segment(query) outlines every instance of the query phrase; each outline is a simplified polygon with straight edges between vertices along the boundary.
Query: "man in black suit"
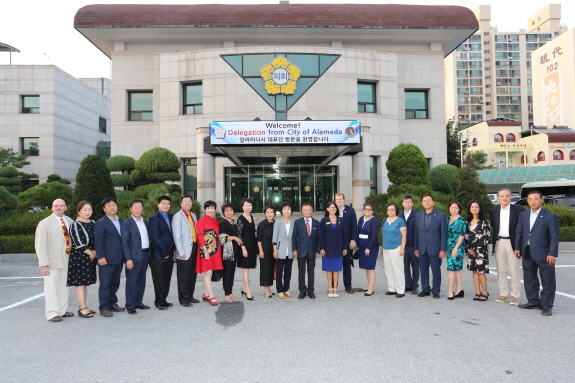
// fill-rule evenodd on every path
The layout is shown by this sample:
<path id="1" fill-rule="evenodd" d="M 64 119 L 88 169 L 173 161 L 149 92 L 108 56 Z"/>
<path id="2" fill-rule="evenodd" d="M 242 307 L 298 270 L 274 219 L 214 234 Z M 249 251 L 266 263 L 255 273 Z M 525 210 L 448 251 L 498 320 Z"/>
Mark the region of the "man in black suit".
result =
<path id="1" fill-rule="evenodd" d="M 401 211 L 398 216 L 406 221 L 407 234 L 404 258 L 405 290 L 406 292 L 411 291 L 413 295 L 418 295 L 419 277 L 419 258 L 414 254 L 415 242 L 414 242 L 417 218 L 419 212 L 413 209 L 414 201 L 414 197 L 411 195 L 404 195 L 402 203 L 404 210 Z"/>
<path id="2" fill-rule="evenodd" d="M 531 191 L 526 198 L 531 209 L 523 211 L 520 215 L 516 231 L 515 246 L 515 256 L 523 258 L 524 285 L 528 303 L 520 304 L 518 308 L 527 309 L 541 309 L 544 316 L 551 316 L 556 289 L 555 264 L 558 253 L 559 235 L 558 216 L 542 207 L 543 201 L 543 195 L 537 191 Z M 543 289 L 540 292 L 540 283 L 537 273 L 538 271 Z"/>
<path id="3" fill-rule="evenodd" d="M 121 232 L 124 256 L 126 263 L 126 309 L 129 314 L 137 314 L 136 308 L 143 309 L 149 309 L 150 307 L 143 304 L 143 298 L 146 282 L 146 274 L 149 262 L 149 250 L 150 246 L 148 221 L 142 217 L 143 209 L 143 202 L 138 199 L 134 199 L 130 204 L 131 217 L 123 221 L 121 227 Z"/>
<path id="4" fill-rule="evenodd" d="M 299 299 L 304 299 L 307 293 L 310 299 L 315 299 L 314 287 L 315 261 L 319 256 L 319 221 L 311 217 L 314 209 L 310 203 L 302 203 L 302 217 L 296 220 L 294 224 L 294 228 L 292 236 L 292 246 L 294 258 L 297 258 L 299 273 Z M 306 288 L 305 279 L 306 268 L 308 276 L 308 283 Z"/>
<path id="5" fill-rule="evenodd" d="M 354 209 L 347 205 L 345 205 L 345 197 L 343 193 L 337 193 L 335 196 L 335 202 L 343 222 L 343 229 L 346 234 L 346 238 L 350 239 L 349 243 L 345 244 L 346 255 L 344 255 L 343 264 L 343 276 L 346 293 L 353 294 L 352 281 L 352 275 L 351 270 L 353 259 L 352 260 L 353 255 L 351 250 L 355 249 L 357 246 L 357 217 Z"/>
<path id="6" fill-rule="evenodd" d="M 120 285 L 120 278 L 124 261 L 121 234 L 121 224 L 124 220 L 116 215 L 118 209 L 115 198 L 107 197 L 102 202 L 102 207 L 106 215 L 95 223 L 94 232 L 94 239 L 99 268 L 99 303 L 100 315 L 106 317 L 112 317 L 114 312 L 122 312 L 126 308 L 118 306 L 116 293 Z"/>
<path id="7" fill-rule="evenodd" d="M 150 263 L 150 267 L 154 286 L 155 296 L 154 305 L 161 310 L 165 310 L 173 304 L 166 301 L 169 293 L 174 261 L 174 246 L 171 228 L 171 223 L 173 215 L 168 212 L 171 206 L 171 199 L 167 196 L 160 196 L 158 199 L 158 212 L 150 218 L 150 236 L 151 240 Z"/>
<path id="8" fill-rule="evenodd" d="M 495 301 L 501 303 L 509 301 L 511 305 L 518 305 L 520 300 L 521 280 L 519 269 L 519 259 L 515 255 L 515 233 L 517 226 L 519 214 L 525 210 L 524 208 L 511 204 L 511 191 L 506 188 L 501 188 L 498 193 L 498 199 L 501 204 L 489 210 L 490 220 L 493 227 L 493 249 L 496 259 L 500 295 Z M 509 290 L 507 282 L 507 271 L 511 279 L 511 293 L 509 298 Z"/>

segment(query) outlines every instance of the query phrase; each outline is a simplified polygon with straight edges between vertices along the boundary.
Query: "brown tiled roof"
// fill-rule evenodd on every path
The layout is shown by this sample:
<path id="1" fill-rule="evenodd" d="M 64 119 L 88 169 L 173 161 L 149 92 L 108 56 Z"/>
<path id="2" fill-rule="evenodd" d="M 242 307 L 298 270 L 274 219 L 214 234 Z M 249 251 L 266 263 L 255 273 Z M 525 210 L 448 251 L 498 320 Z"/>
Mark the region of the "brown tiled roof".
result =
<path id="1" fill-rule="evenodd" d="M 547 134 L 548 138 L 548 142 L 558 143 L 569 142 L 575 142 L 575 133 L 549 133 L 551 134 Z"/>
<path id="2" fill-rule="evenodd" d="M 163 27 L 296 27 L 323 28 L 376 28 L 399 29 L 437 29 L 478 28 L 478 23 L 471 9 L 459 6 L 436 6 L 377 4 L 261 4 L 230 5 L 216 4 L 186 5 L 100 5 L 87 5 L 77 11 L 74 21 L 75 28 L 98 28 Z"/>
<path id="3" fill-rule="evenodd" d="M 488 126 L 521 126 L 521 122 L 517 121 L 486 121 Z"/>

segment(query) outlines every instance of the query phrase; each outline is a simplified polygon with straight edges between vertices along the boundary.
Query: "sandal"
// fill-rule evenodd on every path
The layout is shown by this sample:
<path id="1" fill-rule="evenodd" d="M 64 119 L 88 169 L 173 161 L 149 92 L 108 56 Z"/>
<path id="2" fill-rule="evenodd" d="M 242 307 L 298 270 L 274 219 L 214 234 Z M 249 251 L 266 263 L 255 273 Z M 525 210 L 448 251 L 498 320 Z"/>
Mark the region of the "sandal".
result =
<path id="1" fill-rule="evenodd" d="M 478 301 L 479 299 L 482 295 L 480 294 L 475 294 L 474 298 L 473 299 L 474 301 Z"/>
<path id="2" fill-rule="evenodd" d="M 230 296 L 226 296 L 225 298 L 228 303 L 229 301 L 229 303 L 233 302 L 233 298 Z"/>
<path id="3" fill-rule="evenodd" d="M 334 289 L 332 290 L 336 292 L 333 294 L 333 296 L 334 298 L 338 298 L 339 296 L 338 292 L 337 294 L 338 289 Z"/>
<path id="4" fill-rule="evenodd" d="M 486 301 L 488 300 L 488 296 L 490 295 L 485 295 L 481 294 L 479 299 L 477 300 L 482 301 Z M 484 298 L 486 299 L 481 299 Z"/>
<path id="5" fill-rule="evenodd" d="M 334 294 L 332 292 L 333 289 L 328 289 L 328 296 L 329 298 L 333 298 L 334 296 Z"/>
<path id="6" fill-rule="evenodd" d="M 84 318 L 91 318 L 95 315 L 94 314 L 91 309 L 87 314 L 84 314 L 80 311 L 84 310 L 88 310 L 88 308 L 86 307 L 82 308 L 80 308 L 78 309 L 78 313 L 79 317 Z"/>

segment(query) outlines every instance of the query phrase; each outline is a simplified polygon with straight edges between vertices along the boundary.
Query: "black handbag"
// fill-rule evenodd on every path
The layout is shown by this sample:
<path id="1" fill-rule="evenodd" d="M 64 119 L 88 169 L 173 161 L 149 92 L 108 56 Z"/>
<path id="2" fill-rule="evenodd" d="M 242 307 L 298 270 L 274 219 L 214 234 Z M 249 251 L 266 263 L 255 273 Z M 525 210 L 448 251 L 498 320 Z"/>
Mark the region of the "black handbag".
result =
<path id="1" fill-rule="evenodd" d="M 213 282 L 218 282 L 222 279 L 223 275 L 223 270 L 213 270 L 211 280 Z"/>

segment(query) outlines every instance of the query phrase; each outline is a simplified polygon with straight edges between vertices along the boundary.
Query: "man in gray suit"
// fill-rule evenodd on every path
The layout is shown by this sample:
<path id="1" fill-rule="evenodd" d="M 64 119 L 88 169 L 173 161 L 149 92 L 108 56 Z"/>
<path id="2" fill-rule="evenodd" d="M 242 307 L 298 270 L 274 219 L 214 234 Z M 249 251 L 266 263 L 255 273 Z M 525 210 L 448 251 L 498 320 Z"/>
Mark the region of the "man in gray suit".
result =
<path id="1" fill-rule="evenodd" d="M 548 210 L 542 208 L 543 200 L 542 194 L 537 191 L 531 191 L 526 198 L 531 209 L 520 212 L 518 224 L 516 229 L 515 248 L 514 252 L 517 258 L 522 257 L 524 280 L 524 285 L 528 302 L 517 307 L 524 309 L 541 309 L 544 316 L 551 316 L 556 289 L 555 264 L 558 253 L 559 234 L 558 217 Z M 540 284 L 537 274 L 538 271 L 543 288 L 540 293 Z"/>
<path id="2" fill-rule="evenodd" d="M 193 298 L 197 274 L 196 271 L 197 245 L 197 218 L 191 211 L 193 200 L 190 195 L 185 195 L 180 199 L 181 210 L 174 215 L 172 219 L 172 232 L 176 251 L 178 296 L 180 304 L 185 307 L 191 307 L 193 303 L 199 303 L 199 300 Z"/>
<path id="3" fill-rule="evenodd" d="M 53 214 L 39 222 L 36 230 L 35 241 L 35 248 L 37 255 L 42 276 L 44 277 L 44 287 L 46 307 L 45 310 L 46 319 L 52 322 L 61 322 L 63 317 L 70 317 L 75 314 L 66 311 L 69 303 L 69 287 L 67 287 L 67 282 L 69 255 L 71 248 L 71 242 L 68 230 L 69 226 L 73 223 L 72 219 L 63 214 L 67 209 L 65 201 L 61 199 L 56 199 L 52 205 Z"/>

